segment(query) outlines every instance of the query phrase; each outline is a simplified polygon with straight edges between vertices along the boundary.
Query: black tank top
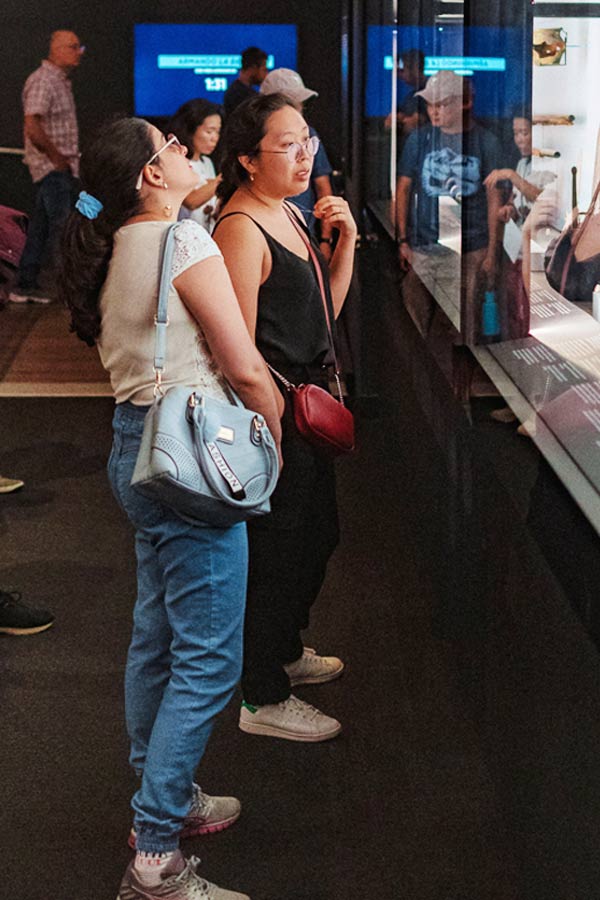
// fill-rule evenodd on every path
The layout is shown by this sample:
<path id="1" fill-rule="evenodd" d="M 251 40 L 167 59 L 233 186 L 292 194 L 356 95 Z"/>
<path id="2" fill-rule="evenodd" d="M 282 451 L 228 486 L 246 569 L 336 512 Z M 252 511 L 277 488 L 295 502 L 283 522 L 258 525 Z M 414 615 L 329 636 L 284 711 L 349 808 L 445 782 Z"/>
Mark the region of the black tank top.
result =
<path id="1" fill-rule="evenodd" d="M 243 212 L 231 212 L 222 217 L 216 225 L 233 215 L 244 215 L 251 219 L 265 237 L 271 254 L 272 266 L 269 276 L 259 289 L 256 329 L 256 346 L 267 361 L 291 380 L 315 380 L 315 374 L 322 366 L 330 361 L 331 354 L 323 303 L 315 272 L 311 260 L 304 260 L 295 253 L 289 250 L 273 237 L 251 216 Z M 334 317 L 330 291 L 328 266 L 321 254 L 316 250 L 323 277 L 330 319 L 334 324 Z"/>

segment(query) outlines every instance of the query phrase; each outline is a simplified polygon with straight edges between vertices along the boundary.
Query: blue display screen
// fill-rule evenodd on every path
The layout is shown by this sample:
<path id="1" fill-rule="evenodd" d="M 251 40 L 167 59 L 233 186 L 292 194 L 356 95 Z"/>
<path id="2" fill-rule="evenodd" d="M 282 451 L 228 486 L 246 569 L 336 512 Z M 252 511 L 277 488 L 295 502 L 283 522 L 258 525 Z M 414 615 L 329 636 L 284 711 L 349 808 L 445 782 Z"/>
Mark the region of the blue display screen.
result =
<path id="1" fill-rule="evenodd" d="M 399 26 L 397 30 L 398 53 L 415 48 L 422 50 L 425 56 L 425 74 L 430 75 L 444 68 L 470 77 L 474 83 L 475 101 L 475 113 L 480 116 L 506 116 L 522 101 L 527 81 L 527 70 L 531 63 L 531 50 L 527 46 L 524 30 L 513 28 L 464 26 L 458 24 L 439 26 Z M 393 26 L 369 26 L 367 34 L 367 56 L 366 115 L 370 117 L 385 117 L 390 112 L 392 91 L 392 60 Z M 398 103 L 408 92 L 410 88 L 398 79 Z"/>
<path id="2" fill-rule="evenodd" d="M 284 67 L 296 70 L 297 64 L 297 33 L 295 25 L 179 24 L 136 24 L 134 28 L 134 109 L 136 116 L 171 116 L 181 104 L 193 98 L 202 97 L 221 104 L 227 88 L 236 77 L 241 63 L 241 52 L 248 47 L 257 46 L 268 54 L 268 69 Z"/>

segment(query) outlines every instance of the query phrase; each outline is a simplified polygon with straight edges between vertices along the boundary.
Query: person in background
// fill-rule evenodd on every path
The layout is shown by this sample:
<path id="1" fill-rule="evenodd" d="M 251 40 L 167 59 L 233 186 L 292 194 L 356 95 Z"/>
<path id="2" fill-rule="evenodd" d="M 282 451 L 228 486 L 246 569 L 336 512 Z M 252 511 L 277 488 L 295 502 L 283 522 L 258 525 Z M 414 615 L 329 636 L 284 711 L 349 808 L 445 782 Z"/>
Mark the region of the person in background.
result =
<path id="1" fill-rule="evenodd" d="M 485 184 L 498 208 L 498 218 L 504 230 L 503 241 L 505 251 L 502 255 L 500 276 L 497 280 L 500 303 L 502 336 L 504 340 L 523 338 L 529 333 L 530 317 L 529 292 L 529 272 L 526 279 L 524 273 L 524 249 L 527 254 L 530 237 L 525 235 L 524 226 L 538 200 L 546 187 L 556 180 L 556 174 L 545 169 L 534 170 L 532 155 L 532 123 L 530 114 L 520 110 L 513 117 L 512 122 L 514 141 L 521 155 L 515 169 L 507 168 L 495 169 L 486 177 Z M 499 422 L 510 424 L 517 418 L 508 405 L 490 411 L 490 417 Z M 510 231 L 515 225 L 521 231 L 519 252 L 515 252 L 516 242 L 510 240 Z"/>
<path id="2" fill-rule="evenodd" d="M 221 132 L 222 120 L 220 107 L 202 98 L 188 101 L 179 108 L 167 126 L 167 131 L 176 135 L 179 140 L 187 149 L 187 156 L 199 178 L 198 186 L 184 198 L 179 215 L 179 219 L 190 218 L 199 223 L 210 233 L 214 225 L 216 206 L 216 190 L 221 178 L 216 174 L 211 155 L 217 146 Z"/>
<path id="3" fill-rule="evenodd" d="M 530 114 L 521 113 L 515 115 L 512 120 L 514 141 L 521 155 L 515 169 L 506 168 L 494 169 L 487 177 L 484 183 L 488 189 L 502 188 L 506 182 L 510 183 L 510 195 L 498 211 L 502 222 L 513 220 L 520 228 L 529 214 L 535 202 L 546 186 L 556 180 L 556 174 L 547 170 L 534 170 L 532 154 L 532 123 Z"/>
<path id="4" fill-rule="evenodd" d="M 0 590 L 0 633 L 17 636 L 37 634 L 50 628 L 54 622 L 54 615 L 46 610 L 28 607 L 21 602 L 21 595 L 18 591 L 8 592 Z"/>
<path id="5" fill-rule="evenodd" d="M 163 245 L 170 225 L 176 222 L 180 205 L 198 181 L 184 146 L 140 118 L 125 118 L 106 125 L 82 158 L 82 191 L 64 232 L 60 287 L 77 335 L 98 349 L 115 394 L 114 441 L 107 468 L 114 495 L 134 527 L 138 577 L 133 629 L 125 673 L 126 720 L 131 743 L 130 762 L 141 781 L 132 801 L 136 854 L 121 882 L 118 900 L 191 900 L 205 896 L 217 900 L 247 900 L 246 895 L 217 888 L 200 877 L 195 856 L 186 861 L 179 848 L 180 837 L 221 830 L 239 817 L 241 803 L 234 797 L 209 797 L 192 781 L 216 719 L 231 697 L 241 672 L 243 624 L 247 575 L 247 538 L 245 522 L 224 528 L 190 523 L 160 503 L 147 498 L 130 486 L 146 418 L 154 396 L 155 315 Z M 281 430 L 273 388 L 265 364 L 251 341 L 219 249 L 205 230 L 194 221 L 177 221 L 169 298 L 169 345 L 178 351 L 170 355 L 163 390 L 180 384 L 227 403 L 229 383 L 246 406 L 263 414 L 279 449 Z"/>
<path id="6" fill-rule="evenodd" d="M 462 285 L 461 330 L 468 344 L 476 342 L 480 334 L 480 317 L 483 284 L 493 282 L 495 271 L 496 239 L 498 228 L 497 208 L 489 203 L 485 180 L 496 166 L 500 155 L 500 146 L 494 134 L 477 124 L 472 115 L 474 97 L 471 81 L 451 71 L 443 70 L 428 78 L 426 87 L 415 95 L 425 99 L 430 123 L 413 131 L 407 139 L 398 167 L 396 222 L 400 267 L 408 273 L 403 282 L 403 295 L 410 313 L 424 335 L 428 332 L 435 307 L 427 290 L 411 270 L 414 255 L 416 263 L 435 252 L 440 235 L 439 197 L 452 197 L 461 204 L 463 217 L 462 254 L 464 276 Z"/>
<path id="7" fill-rule="evenodd" d="M 59 29 L 51 35 L 48 58 L 42 61 L 41 66 L 28 77 L 23 92 L 25 159 L 35 186 L 35 204 L 20 262 L 16 287 L 8 296 L 12 302 L 22 303 L 26 302 L 49 303 L 51 299 L 40 287 L 38 280 L 43 263 L 57 245 L 61 228 L 75 200 L 79 167 L 78 126 L 70 76 L 79 65 L 85 49 L 74 32 Z"/>
<path id="8" fill-rule="evenodd" d="M 319 198 L 331 196 L 333 192 L 331 181 L 332 167 L 324 147 L 315 129 L 309 125 L 309 134 L 319 139 L 319 148 L 314 158 L 309 187 L 305 191 L 288 199 L 300 209 L 312 234 L 318 239 L 321 251 L 327 262 L 331 259 L 333 248 L 332 229 L 328 222 L 316 218 L 313 213 L 314 206 Z M 290 98 L 301 116 L 304 112 L 304 105 L 311 97 L 318 97 L 318 93 L 306 87 L 300 75 L 292 69 L 278 68 L 268 73 L 260 88 L 260 94 L 282 93 Z"/>
<path id="9" fill-rule="evenodd" d="M 224 205 L 213 234 L 224 256 L 248 330 L 267 363 L 293 383 L 315 383 L 327 390 L 330 348 L 324 307 L 316 271 L 308 251 L 309 233 L 299 213 L 285 199 L 307 190 L 318 143 L 291 99 L 283 94 L 266 94 L 241 105 L 226 123 L 219 195 Z M 243 699 L 239 725 L 247 733 L 315 743 L 333 738 L 341 731 L 341 723 L 290 693 L 293 685 L 329 682 L 340 675 L 345 665 L 336 657 L 321 656 L 303 645 L 301 633 L 308 626 L 310 610 L 324 582 L 328 561 L 339 540 L 334 464 L 297 432 L 288 395 L 278 381 L 272 382 L 282 420 L 283 471 L 271 499 L 271 513 L 248 524 L 250 559 L 244 642 Z M 357 229 L 345 199 L 332 196 L 318 199 L 313 213 L 340 233 L 329 266 L 314 246 L 325 288 L 328 310 L 335 337 L 335 320 L 345 301 L 352 275 Z"/>
<path id="10" fill-rule="evenodd" d="M 240 103 L 255 96 L 257 87 L 261 85 L 267 74 L 267 53 L 256 47 L 249 47 L 241 53 L 241 67 L 238 76 L 226 90 L 223 101 L 224 105 L 225 116 L 229 116 Z"/>
<path id="11" fill-rule="evenodd" d="M 426 103 L 422 96 L 418 93 L 424 89 L 427 81 L 424 71 L 425 63 L 425 56 L 422 50 L 416 49 L 410 49 L 399 53 L 397 73 L 398 80 L 408 86 L 409 90 L 405 95 L 398 106 L 396 119 L 398 138 L 397 153 L 401 154 L 404 145 L 410 133 L 419 127 L 426 124 L 429 120 Z M 390 113 L 385 121 L 386 130 L 391 128 L 392 117 Z"/>

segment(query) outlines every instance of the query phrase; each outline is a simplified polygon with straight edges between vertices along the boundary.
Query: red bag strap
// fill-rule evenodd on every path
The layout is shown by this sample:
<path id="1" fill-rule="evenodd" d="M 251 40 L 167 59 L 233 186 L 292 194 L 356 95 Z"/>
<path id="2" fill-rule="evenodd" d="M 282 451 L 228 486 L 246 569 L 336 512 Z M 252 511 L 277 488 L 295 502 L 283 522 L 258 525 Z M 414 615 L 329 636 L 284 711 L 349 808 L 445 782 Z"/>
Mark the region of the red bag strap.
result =
<path id="1" fill-rule="evenodd" d="M 311 242 L 304 231 L 297 217 L 291 210 L 286 203 L 283 204 L 288 216 L 307 247 L 309 254 L 317 279 L 324 308 L 328 335 L 334 359 L 334 375 L 338 384 L 338 388 L 341 394 L 341 389 L 339 382 L 340 371 L 336 354 L 330 318 L 321 266 Z"/>

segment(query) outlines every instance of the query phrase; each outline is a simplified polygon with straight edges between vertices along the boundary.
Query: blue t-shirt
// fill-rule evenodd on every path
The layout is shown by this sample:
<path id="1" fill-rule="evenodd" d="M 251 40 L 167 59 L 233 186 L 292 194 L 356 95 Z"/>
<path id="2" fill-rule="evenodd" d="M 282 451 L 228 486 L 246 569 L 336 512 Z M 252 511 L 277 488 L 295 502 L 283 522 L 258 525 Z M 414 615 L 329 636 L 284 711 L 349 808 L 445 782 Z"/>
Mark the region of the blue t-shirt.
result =
<path id="1" fill-rule="evenodd" d="M 308 188 L 300 194 L 287 198 L 292 202 L 300 209 L 311 232 L 315 232 L 317 225 L 317 220 L 311 212 L 317 200 L 317 196 L 314 185 L 314 179 L 324 175 L 332 175 L 332 167 L 325 150 L 323 143 L 320 143 L 318 151 L 313 160 L 313 165 L 310 182 Z M 317 131 L 309 126 L 309 135 L 318 137 Z"/>
<path id="2" fill-rule="evenodd" d="M 496 137 L 489 131 L 476 124 L 470 130 L 456 134 L 448 134 L 429 124 L 413 132 L 405 142 L 397 174 L 412 179 L 412 188 L 408 229 L 411 245 L 416 247 L 437 242 L 439 235 L 438 199 L 442 195 L 453 196 L 462 202 L 462 251 L 467 252 L 485 247 L 488 242 L 487 205 L 486 190 L 482 182 L 492 170 L 498 167 L 500 156 L 500 146 Z"/>

